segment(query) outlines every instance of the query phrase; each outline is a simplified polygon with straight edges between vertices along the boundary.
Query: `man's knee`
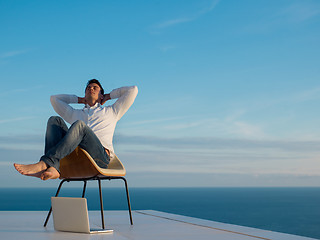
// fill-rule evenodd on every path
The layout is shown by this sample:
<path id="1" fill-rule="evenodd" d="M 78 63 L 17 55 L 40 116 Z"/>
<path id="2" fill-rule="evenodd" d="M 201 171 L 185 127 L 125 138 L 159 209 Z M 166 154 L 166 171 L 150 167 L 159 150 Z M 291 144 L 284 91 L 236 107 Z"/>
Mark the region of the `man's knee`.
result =
<path id="1" fill-rule="evenodd" d="M 71 125 L 78 128 L 82 128 L 86 126 L 86 125 L 82 120 L 78 120 L 76 121 Z"/>
<path id="2" fill-rule="evenodd" d="M 54 123 L 63 121 L 63 119 L 61 117 L 57 116 L 51 116 L 48 120 L 48 124 L 53 124 Z"/>

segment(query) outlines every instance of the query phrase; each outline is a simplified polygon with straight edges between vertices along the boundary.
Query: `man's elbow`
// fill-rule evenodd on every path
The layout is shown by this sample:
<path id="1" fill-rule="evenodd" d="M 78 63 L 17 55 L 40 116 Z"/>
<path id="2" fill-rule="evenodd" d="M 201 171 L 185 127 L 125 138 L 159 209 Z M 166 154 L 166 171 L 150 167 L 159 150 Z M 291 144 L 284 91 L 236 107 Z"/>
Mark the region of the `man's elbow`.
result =
<path id="1" fill-rule="evenodd" d="M 136 86 L 132 86 L 132 90 L 130 91 L 134 92 L 135 95 L 139 94 L 138 93 L 138 87 Z"/>
<path id="2" fill-rule="evenodd" d="M 55 96 L 53 95 L 50 96 L 50 101 L 51 103 L 55 102 Z"/>

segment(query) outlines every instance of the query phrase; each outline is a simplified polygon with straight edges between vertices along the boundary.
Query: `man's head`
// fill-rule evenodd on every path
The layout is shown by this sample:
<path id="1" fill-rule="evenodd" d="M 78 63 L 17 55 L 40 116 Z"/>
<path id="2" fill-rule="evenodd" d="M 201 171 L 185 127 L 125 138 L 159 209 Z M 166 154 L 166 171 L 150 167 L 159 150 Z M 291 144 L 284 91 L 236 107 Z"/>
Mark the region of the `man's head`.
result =
<path id="1" fill-rule="evenodd" d="M 101 103 L 102 98 L 103 100 L 104 90 L 100 83 L 97 79 L 92 79 L 88 81 L 85 91 L 85 98 L 87 103 L 91 103 L 95 104 L 97 102 Z"/>

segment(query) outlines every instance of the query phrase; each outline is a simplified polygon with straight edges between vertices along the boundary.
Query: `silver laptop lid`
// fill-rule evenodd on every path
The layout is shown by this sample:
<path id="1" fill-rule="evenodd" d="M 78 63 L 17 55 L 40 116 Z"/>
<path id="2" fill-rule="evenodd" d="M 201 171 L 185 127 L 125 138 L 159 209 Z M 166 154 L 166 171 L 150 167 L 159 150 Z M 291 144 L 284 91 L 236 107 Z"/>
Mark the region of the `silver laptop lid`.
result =
<path id="1" fill-rule="evenodd" d="M 52 197 L 51 200 L 52 204 L 53 216 L 54 226 L 55 230 L 59 231 L 80 232 L 86 233 L 90 233 L 89 219 L 88 217 L 87 202 L 86 198 L 81 198 L 59 197 Z"/>

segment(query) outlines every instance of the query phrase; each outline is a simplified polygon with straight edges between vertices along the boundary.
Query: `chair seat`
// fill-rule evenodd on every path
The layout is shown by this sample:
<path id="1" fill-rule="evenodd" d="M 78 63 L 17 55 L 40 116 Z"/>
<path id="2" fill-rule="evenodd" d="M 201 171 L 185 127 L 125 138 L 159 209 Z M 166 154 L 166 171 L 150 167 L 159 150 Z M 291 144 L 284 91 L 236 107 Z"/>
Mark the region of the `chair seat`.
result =
<path id="1" fill-rule="evenodd" d="M 88 153 L 83 148 L 77 147 L 73 152 L 64 158 L 60 160 L 60 179 L 73 178 L 87 178 L 97 176 L 111 176 L 115 177 L 120 176 L 125 176 L 126 171 L 123 165 L 119 159 L 116 155 L 111 159 L 107 169 L 100 168 Z"/>

